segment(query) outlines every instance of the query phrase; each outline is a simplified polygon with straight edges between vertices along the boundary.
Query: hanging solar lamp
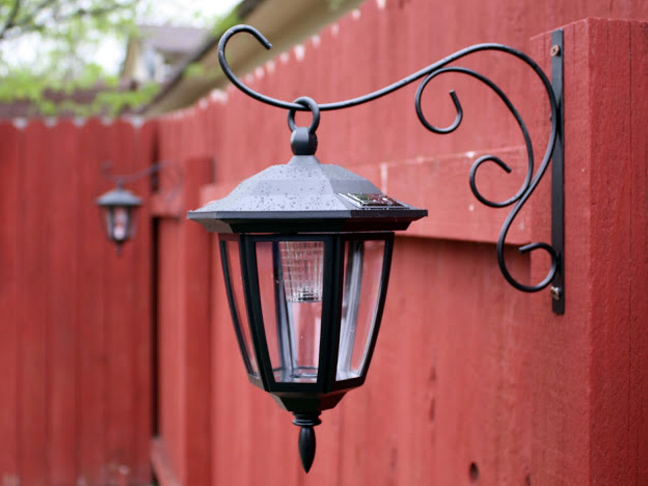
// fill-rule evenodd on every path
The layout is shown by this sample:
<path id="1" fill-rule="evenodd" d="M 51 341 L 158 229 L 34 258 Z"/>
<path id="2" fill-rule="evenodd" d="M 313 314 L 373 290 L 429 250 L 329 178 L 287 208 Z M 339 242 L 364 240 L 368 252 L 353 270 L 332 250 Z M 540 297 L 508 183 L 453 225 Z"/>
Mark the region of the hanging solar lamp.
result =
<path id="1" fill-rule="evenodd" d="M 116 245 L 117 253 L 120 254 L 123 244 L 134 236 L 136 225 L 136 209 L 141 206 L 142 200 L 130 191 L 123 188 L 122 182 L 118 180 L 116 188 L 108 192 L 97 198 L 96 202 L 102 213 L 102 218 L 108 239 Z"/>
<path id="2" fill-rule="evenodd" d="M 295 127 L 293 111 L 289 116 L 293 157 L 286 165 L 275 165 L 245 180 L 228 196 L 188 213 L 188 218 L 200 223 L 209 231 L 219 234 L 222 265 L 230 308 L 240 348 L 250 381 L 270 393 L 277 403 L 294 415 L 293 424 L 300 426 L 299 449 L 304 470 L 309 471 L 315 455 L 314 426 L 320 424 L 320 413 L 335 406 L 348 391 L 364 384 L 379 329 L 388 282 L 395 230 L 405 230 L 412 221 L 425 216 L 427 212 L 392 199 L 367 180 L 339 166 L 322 164 L 314 155 L 317 147 L 315 132 L 319 122 L 319 108 L 309 97 L 297 100 L 312 111 L 313 121 L 310 127 Z"/>

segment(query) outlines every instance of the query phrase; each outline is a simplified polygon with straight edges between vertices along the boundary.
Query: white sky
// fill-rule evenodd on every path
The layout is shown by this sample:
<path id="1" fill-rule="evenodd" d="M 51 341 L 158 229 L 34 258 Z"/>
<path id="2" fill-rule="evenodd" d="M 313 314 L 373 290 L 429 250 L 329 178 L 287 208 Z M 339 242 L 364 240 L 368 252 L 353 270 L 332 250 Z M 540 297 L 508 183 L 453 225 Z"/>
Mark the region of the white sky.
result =
<path id="1" fill-rule="evenodd" d="M 190 23 L 200 23 L 201 18 L 194 18 L 194 13 L 199 13 L 202 19 L 210 19 L 227 13 L 237 4 L 242 0 L 143 0 L 143 3 L 148 4 L 155 20 L 162 22 L 170 19 L 175 20 L 173 23 L 185 24 Z"/>

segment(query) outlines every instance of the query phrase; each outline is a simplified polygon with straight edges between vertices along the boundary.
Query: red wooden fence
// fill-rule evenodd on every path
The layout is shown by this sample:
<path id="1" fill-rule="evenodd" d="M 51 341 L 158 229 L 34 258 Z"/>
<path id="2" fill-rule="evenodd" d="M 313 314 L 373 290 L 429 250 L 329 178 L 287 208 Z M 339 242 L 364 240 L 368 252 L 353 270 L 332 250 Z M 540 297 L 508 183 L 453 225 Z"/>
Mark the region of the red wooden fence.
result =
<path id="1" fill-rule="evenodd" d="M 507 286 L 497 267 L 494 246 L 505 212 L 482 208 L 470 193 L 467 182 L 470 165 L 482 152 L 496 153 L 515 167 L 512 175 L 485 168 L 477 183 L 492 198 L 511 196 L 523 179 L 522 141 L 513 121 L 488 90 L 453 75 L 435 80 L 425 96 L 424 111 L 439 126 L 454 117 L 446 90 L 456 88 L 466 114 L 461 130 L 451 136 L 434 136 L 422 128 L 413 113 L 413 88 L 362 107 L 321 116 L 319 157 L 323 162 L 341 164 L 370 178 L 390 194 L 429 209 L 431 216 L 397 239 L 392 274 L 381 334 L 366 385 L 321 418 L 316 461 L 308 477 L 301 472 L 292 417 L 247 381 L 229 317 L 215 239 L 183 216 L 185 211 L 229 192 L 241 179 L 291 157 L 284 112 L 260 104 L 232 90 L 216 94 L 193 107 L 139 127 L 123 121 L 113 123 L 0 125 L 0 377 L 0 486 L 148 484 L 152 468 L 162 486 L 253 485 L 481 485 L 640 486 L 648 484 L 648 261 L 648 147 L 644 133 L 648 108 L 648 27 L 640 22 L 589 20 L 565 28 L 567 314 L 554 317 L 547 293 L 526 296 Z M 461 2 L 368 0 L 362 8 L 303 45 L 303 59 L 293 51 L 256 71 L 247 81 L 262 92 L 289 99 L 308 94 L 321 103 L 355 96 L 389 83 L 457 49 L 480 41 L 498 41 L 523 49 L 548 67 L 549 30 L 587 16 L 648 19 L 648 4 L 636 1 Z M 148 201 L 142 210 L 138 235 L 118 259 L 103 235 L 94 199 L 110 187 L 99 168 L 106 159 L 115 163 L 115 173 L 129 173 L 157 161 L 170 162 L 156 194 L 145 179 L 131 186 Z M 466 61 L 501 84 L 529 122 L 540 153 L 547 128 L 547 112 L 535 95 L 541 90 L 520 64 L 500 54 Z M 549 238 L 547 180 L 511 230 L 510 244 Z M 521 257 L 511 245 L 505 258 L 521 280 L 538 281 L 547 269 L 543 256 Z"/>
<path id="2" fill-rule="evenodd" d="M 648 284 L 644 222 L 646 210 L 645 153 L 640 115 L 629 106 L 645 104 L 645 25 L 625 22 L 587 21 L 566 28 L 567 208 L 567 315 L 553 316 L 548 294 L 524 295 L 507 286 L 496 265 L 494 245 L 505 214 L 481 207 L 470 194 L 467 181 L 470 164 L 484 151 L 496 153 L 516 167 L 511 177 L 485 168 L 478 182 L 492 198 L 511 196 L 523 180 L 521 137 L 496 98 L 470 81 L 449 76 L 426 94 L 424 110 L 440 126 L 453 120 L 447 89 L 456 88 L 467 115 L 460 131 L 450 136 L 433 136 L 420 126 L 413 111 L 413 88 L 360 108 L 322 115 L 319 157 L 323 162 L 339 163 L 372 179 L 390 194 L 429 209 L 431 215 L 398 239 L 383 326 L 366 386 L 345 398 L 338 408 L 323 415 L 316 462 L 307 478 L 300 470 L 296 448 L 297 429 L 271 399 L 247 383 L 228 314 L 216 245 L 212 239 L 211 290 L 194 294 L 194 304 L 211 310 L 211 361 L 187 346 L 181 353 L 161 356 L 161 377 L 172 370 L 198 368 L 211 377 L 211 397 L 184 391 L 182 380 L 167 385 L 187 400 L 180 408 L 180 420 L 164 422 L 152 455 L 167 484 L 324 484 L 639 485 L 648 482 L 645 438 L 648 434 L 646 300 L 640 289 Z M 530 37 L 586 15 L 646 17 L 648 7 L 635 2 L 608 5 L 579 2 L 547 2 L 532 5 L 512 1 L 459 3 L 369 1 L 358 11 L 305 44 L 301 50 L 276 59 L 245 79 L 257 90 L 288 100 L 306 94 L 322 102 L 352 97 L 387 84 L 459 48 L 480 41 L 501 41 L 529 51 L 548 68 L 549 36 Z M 290 155 L 284 112 L 264 106 L 231 89 L 160 121 L 160 156 L 179 161 L 214 158 L 214 183 L 204 187 L 202 203 L 224 195 L 237 183 L 271 164 L 286 162 Z M 502 55 L 466 61 L 501 84 L 530 122 L 539 154 L 548 124 L 539 89 L 520 64 Z M 508 242 L 521 243 L 549 238 L 547 181 L 543 190 L 516 222 Z M 531 261 L 510 249 L 506 259 L 521 280 L 541 279 L 548 266 L 540 254 Z M 189 436 L 211 423 L 211 445 L 189 454 L 176 438 Z M 192 398 L 210 404 L 211 415 L 187 425 Z M 161 294 L 161 302 L 173 301 L 173 294 Z M 162 398 L 161 409 L 177 407 Z"/>
<path id="3" fill-rule="evenodd" d="M 150 369 L 151 287 L 150 237 L 147 208 L 142 211 L 142 221 L 135 244 L 127 245 L 121 258 L 116 257 L 114 247 L 106 242 L 94 199 L 112 186 L 101 174 L 100 165 L 108 160 L 114 163 L 114 173 L 129 173 L 152 163 L 153 126 L 136 127 L 126 122 L 107 124 L 94 120 L 79 126 L 67 121 L 49 126 L 35 121 L 20 129 L 7 122 L 0 125 L 0 205 L 3 219 L 0 231 L 0 364 L 2 388 L 0 394 L 0 483 L 4 486 L 116 484 L 119 475 L 129 477 L 137 484 L 149 483 L 148 444 L 151 431 Z M 142 181 L 132 186 L 146 198 L 149 185 Z"/>

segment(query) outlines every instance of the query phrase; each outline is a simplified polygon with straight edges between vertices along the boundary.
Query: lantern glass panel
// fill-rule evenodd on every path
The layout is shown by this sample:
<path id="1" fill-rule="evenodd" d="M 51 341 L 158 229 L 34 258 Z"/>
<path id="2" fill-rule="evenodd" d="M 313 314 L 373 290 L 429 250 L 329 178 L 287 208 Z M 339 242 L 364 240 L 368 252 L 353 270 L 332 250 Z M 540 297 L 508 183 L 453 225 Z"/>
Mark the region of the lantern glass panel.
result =
<path id="1" fill-rule="evenodd" d="M 251 334 L 246 311 L 245 311 L 244 288 L 242 280 L 242 274 L 239 240 L 223 240 L 221 249 L 224 253 L 224 265 L 228 265 L 225 271 L 226 281 L 230 297 L 230 308 L 239 345 L 242 353 L 245 366 L 248 373 L 254 376 L 258 376 L 258 366 L 253 349 Z"/>
<path id="2" fill-rule="evenodd" d="M 115 241 L 124 241 L 128 238 L 129 234 L 129 222 L 130 212 L 129 208 L 123 207 L 118 207 L 113 208 L 113 231 L 112 236 Z"/>
<path id="3" fill-rule="evenodd" d="M 135 232 L 135 214 L 134 207 L 126 206 L 110 206 L 103 209 L 105 223 L 107 234 L 111 240 L 119 243 L 124 242 L 133 237 Z"/>
<path id="4" fill-rule="evenodd" d="M 322 309 L 324 249 L 324 241 L 265 241 L 256 243 L 256 251 L 262 312 L 267 345 L 275 382 L 316 383 L 318 375 Z"/>
<path id="5" fill-rule="evenodd" d="M 385 250 L 385 240 L 349 240 L 345 242 L 344 261 L 344 285 L 342 315 L 336 379 L 340 381 L 360 377 L 363 373 L 368 351 L 375 327 L 379 298 L 381 289 L 382 273 Z"/>
<path id="6" fill-rule="evenodd" d="M 114 215 L 114 207 L 106 207 L 100 209 L 103 215 L 106 233 L 111 240 L 113 239 Z"/>

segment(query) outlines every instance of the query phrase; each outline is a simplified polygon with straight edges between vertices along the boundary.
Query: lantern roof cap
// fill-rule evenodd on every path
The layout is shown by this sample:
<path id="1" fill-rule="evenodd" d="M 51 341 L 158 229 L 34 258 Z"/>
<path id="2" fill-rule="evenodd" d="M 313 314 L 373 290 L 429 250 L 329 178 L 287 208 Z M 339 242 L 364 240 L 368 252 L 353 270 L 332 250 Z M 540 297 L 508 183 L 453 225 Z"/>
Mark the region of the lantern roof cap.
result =
<path id="1" fill-rule="evenodd" d="M 323 164 L 313 155 L 296 155 L 286 164 L 272 166 L 243 181 L 226 197 L 211 202 L 199 209 L 188 212 L 188 219 L 199 222 L 209 231 L 223 233 L 267 232 L 274 233 L 364 231 L 389 231 L 406 229 L 411 222 L 427 215 L 427 210 L 419 209 L 389 197 L 368 180 L 340 166 Z"/>
<path id="2" fill-rule="evenodd" d="M 124 206 L 131 207 L 140 206 L 142 202 L 141 198 L 137 197 L 130 191 L 122 187 L 119 183 L 118 186 L 114 189 L 105 193 L 96 199 L 96 204 L 103 207 L 110 206 Z"/>

